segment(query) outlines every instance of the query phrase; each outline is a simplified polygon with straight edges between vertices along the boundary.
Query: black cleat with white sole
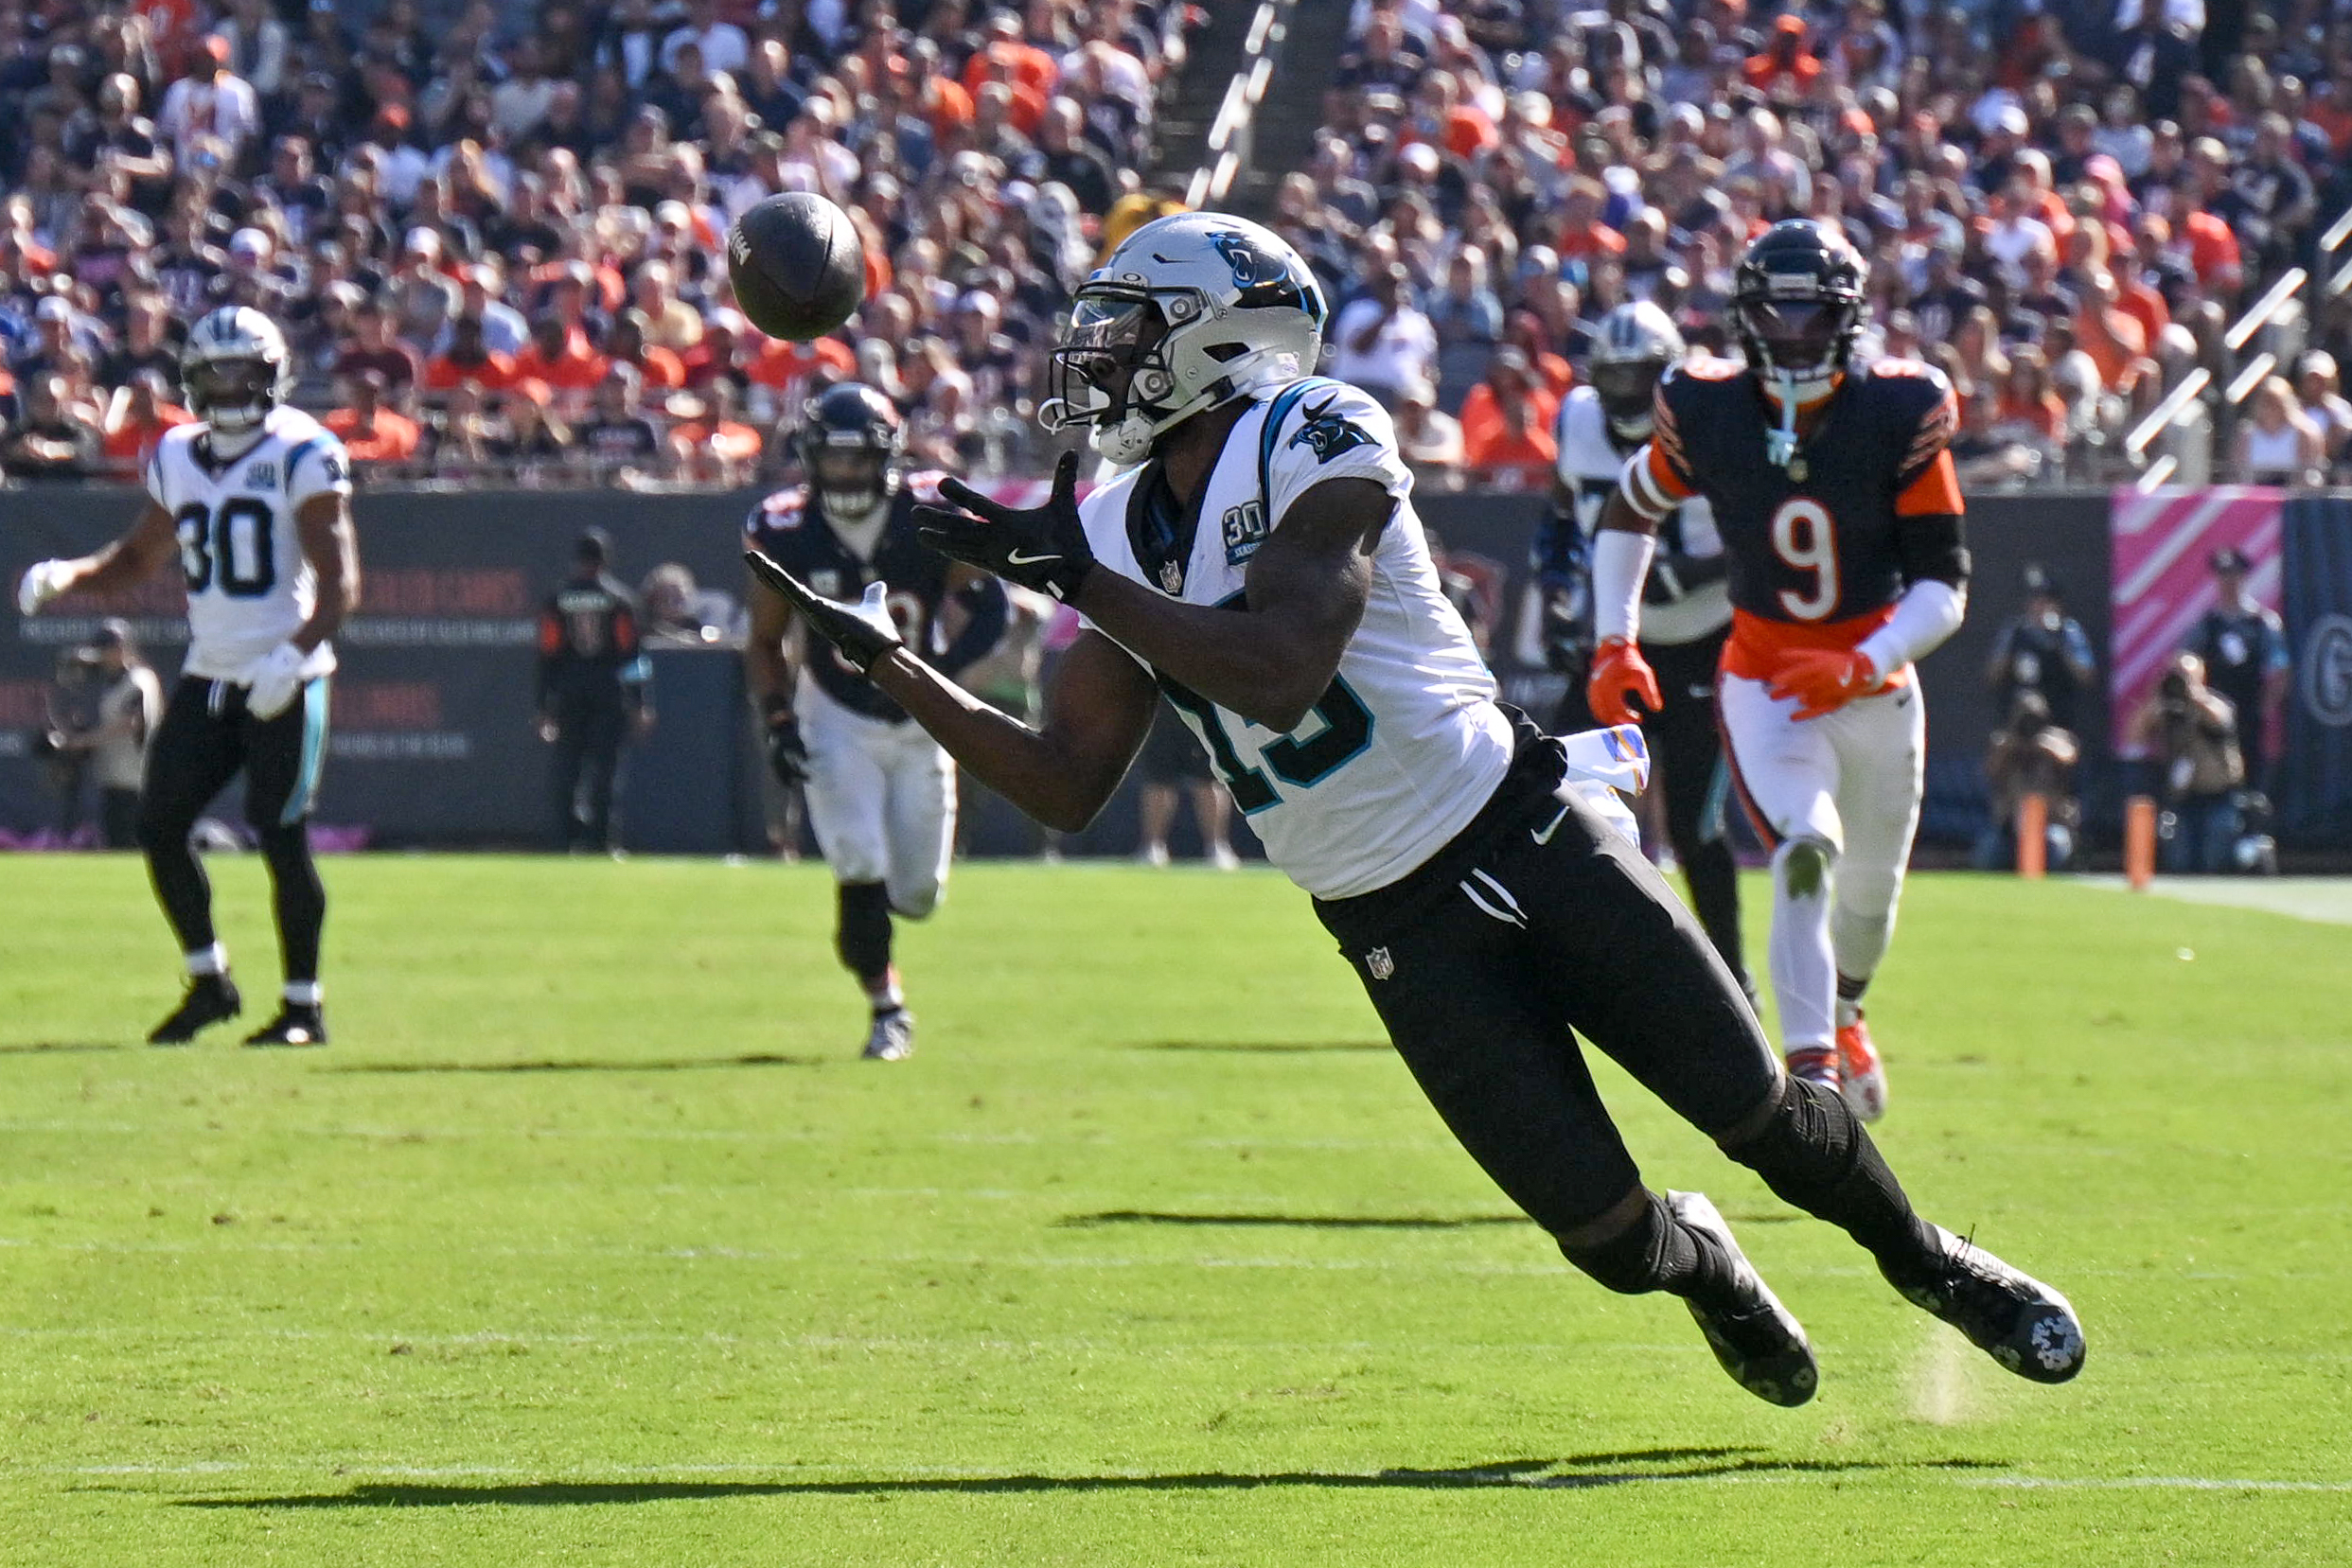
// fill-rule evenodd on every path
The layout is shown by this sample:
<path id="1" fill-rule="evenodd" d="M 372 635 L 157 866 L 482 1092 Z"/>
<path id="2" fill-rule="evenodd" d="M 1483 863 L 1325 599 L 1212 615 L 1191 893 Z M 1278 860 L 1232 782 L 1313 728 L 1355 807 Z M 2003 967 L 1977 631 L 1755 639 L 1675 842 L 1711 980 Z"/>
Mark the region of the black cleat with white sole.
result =
<path id="1" fill-rule="evenodd" d="M 1932 1227 L 1944 1252 L 1942 1266 L 1925 1282 L 1908 1284 L 1890 1278 L 1903 1297 L 1956 1329 L 2006 1369 L 2034 1382 L 2053 1384 L 2069 1381 L 2080 1371 L 2087 1350 L 2079 1319 L 2063 1295 L 1941 1227 Z"/>
<path id="2" fill-rule="evenodd" d="M 1675 1218 L 1711 1236 L 1730 1259 L 1736 1277 L 1738 1304 L 1727 1309 L 1686 1298 L 1686 1304 L 1724 1370 L 1746 1391 L 1777 1406 L 1796 1407 L 1810 1401 L 1818 1385 L 1818 1368 L 1802 1326 L 1782 1305 L 1744 1256 L 1716 1207 L 1704 1194 L 1670 1191 L 1666 1197 Z"/>
<path id="3" fill-rule="evenodd" d="M 329 1042 L 321 1008 L 315 1004 L 286 1002 L 275 1018 L 245 1039 L 245 1046 L 259 1048 L 308 1048 L 324 1046 Z"/>
<path id="4" fill-rule="evenodd" d="M 148 1043 L 160 1046 L 176 1046 L 189 1044 L 200 1031 L 238 1015 L 241 1011 L 241 997 L 233 981 L 224 973 L 193 977 L 179 1006 L 150 1031 Z"/>

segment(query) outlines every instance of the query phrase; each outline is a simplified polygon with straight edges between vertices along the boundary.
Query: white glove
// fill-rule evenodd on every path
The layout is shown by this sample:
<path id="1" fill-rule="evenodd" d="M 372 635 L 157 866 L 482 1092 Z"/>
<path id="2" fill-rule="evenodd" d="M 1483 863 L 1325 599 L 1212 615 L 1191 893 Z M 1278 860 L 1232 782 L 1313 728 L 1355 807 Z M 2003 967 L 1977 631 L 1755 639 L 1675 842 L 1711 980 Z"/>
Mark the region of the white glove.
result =
<path id="1" fill-rule="evenodd" d="M 27 618 L 35 615 L 65 588 L 67 562 L 58 559 L 49 559 L 36 563 L 26 572 L 18 587 L 17 603 L 21 614 Z"/>
<path id="2" fill-rule="evenodd" d="M 302 684 L 302 671 L 308 656 L 291 642 L 280 643 L 247 668 L 244 682 L 248 687 L 246 709 L 251 715 L 261 720 L 273 719 L 288 710 Z"/>

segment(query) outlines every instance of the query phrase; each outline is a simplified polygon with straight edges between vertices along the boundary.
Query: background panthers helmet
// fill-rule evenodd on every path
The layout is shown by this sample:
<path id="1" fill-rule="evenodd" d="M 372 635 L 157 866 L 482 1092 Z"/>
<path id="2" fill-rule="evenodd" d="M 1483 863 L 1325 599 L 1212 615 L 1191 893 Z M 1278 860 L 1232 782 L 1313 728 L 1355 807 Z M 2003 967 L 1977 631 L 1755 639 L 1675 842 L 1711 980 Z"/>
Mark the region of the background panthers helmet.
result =
<path id="1" fill-rule="evenodd" d="M 203 314 L 191 330 L 182 353 L 181 373 L 188 407 L 216 432 L 234 436 L 256 430 L 288 393 L 292 379 L 291 358 L 283 334 L 266 314 L 250 307 L 223 307 Z"/>
<path id="2" fill-rule="evenodd" d="M 1612 434 L 1623 443 L 1637 443 L 1651 435 L 1655 385 L 1667 369 L 1683 358 L 1686 344 L 1681 334 L 1666 312 L 1654 303 L 1640 301 L 1618 306 L 1603 318 L 1592 344 L 1589 376 Z"/>
<path id="3" fill-rule="evenodd" d="M 1142 462 L 1158 437 L 1182 420 L 1244 395 L 1266 380 L 1313 373 L 1319 357 L 1327 303 L 1308 266 L 1283 239 L 1254 222 L 1220 214 L 1184 212 L 1138 228 L 1078 289 L 1065 333 L 1052 354 L 1047 402 L 1039 416 L 1049 430 L 1086 427 L 1094 449 L 1116 465 Z"/>
<path id="4" fill-rule="evenodd" d="M 1774 224 L 1748 248 L 1736 271 L 1731 307 L 1734 326 L 1750 366 L 1773 393 L 1793 403 L 1811 402 L 1830 393 L 1849 356 L 1865 312 L 1866 265 L 1854 247 L 1839 234 L 1813 220 L 1795 219 Z"/>
<path id="5" fill-rule="evenodd" d="M 793 439 L 809 486 L 818 496 L 826 520 L 853 524 L 870 516 L 889 497 L 903 445 L 903 420 L 891 399 L 873 387 L 857 381 L 834 384 L 806 405 L 803 425 Z"/>

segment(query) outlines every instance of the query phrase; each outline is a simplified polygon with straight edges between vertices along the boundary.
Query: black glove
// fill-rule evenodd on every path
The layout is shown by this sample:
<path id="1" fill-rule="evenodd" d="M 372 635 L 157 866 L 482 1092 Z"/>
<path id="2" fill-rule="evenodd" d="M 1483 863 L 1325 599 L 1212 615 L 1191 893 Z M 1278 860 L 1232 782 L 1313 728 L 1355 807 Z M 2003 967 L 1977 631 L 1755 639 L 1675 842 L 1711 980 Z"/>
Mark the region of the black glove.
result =
<path id="1" fill-rule="evenodd" d="M 1070 603 L 1095 564 L 1079 515 L 1075 494 L 1077 452 L 1066 451 L 1058 462 L 1050 497 L 1042 506 L 1020 510 L 1004 506 L 953 478 L 942 479 L 939 491 L 953 506 L 919 505 L 914 511 L 921 541 L 933 550 L 1021 586 L 1052 594 L 1059 602 Z"/>
<path id="2" fill-rule="evenodd" d="M 754 575 L 798 610 L 812 630 L 835 645 L 844 661 L 860 674 L 870 674 L 873 665 L 889 652 L 904 645 L 901 635 L 887 608 L 887 586 L 879 581 L 869 585 L 861 601 L 854 605 L 821 596 L 759 550 L 746 550 L 745 559 Z"/>
<path id="3" fill-rule="evenodd" d="M 788 789 L 805 784 L 809 776 L 809 759 L 805 745 L 788 701 L 782 697 L 769 697 L 763 707 L 768 730 L 768 751 L 771 769 L 781 784 Z"/>

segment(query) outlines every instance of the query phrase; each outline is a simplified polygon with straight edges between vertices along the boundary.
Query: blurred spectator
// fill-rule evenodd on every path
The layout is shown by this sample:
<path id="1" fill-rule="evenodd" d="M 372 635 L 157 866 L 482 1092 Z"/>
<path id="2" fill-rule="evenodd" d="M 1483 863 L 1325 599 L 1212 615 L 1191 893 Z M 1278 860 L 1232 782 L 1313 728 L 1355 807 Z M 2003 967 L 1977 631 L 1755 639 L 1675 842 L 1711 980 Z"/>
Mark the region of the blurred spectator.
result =
<path id="1" fill-rule="evenodd" d="M 109 400 L 106 417 L 101 429 L 101 450 L 106 472 L 116 478 L 136 478 L 164 432 L 194 419 L 190 412 L 169 401 L 162 374 L 150 368 L 134 372 L 128 384 L 117 388 Z"/>
<path id="2" fill-rule="evenodd" d="M 1487 256 L 1478 246 L 1464 244 L 1448 262 L 1445 287 L 1431 303 L 1428 317 L 1440 345 L 1448 346 L 1458 343 L 1493 344 L 1502 336 L 1505 316 L 1499 299 L 1489 286 Z"/>
<path id="3" fill-rule="evenodd" d="M 2080 623 L 2064 611 L 2062 584 L 2040 562 L 2027 562 L 2021 574 L 2027 601 L 2022 612 L 1996 631 L 1986 675 L 1997 713 L 2014 714 L 2020 697 L 2030 695 L 2042 700 L 2050 721 L 2065 731 L 2080 731 L 2085 696 L 2096 688 L 2096 662 L 2089 638 Z"/>
<path id="4" fill-rule="evenodd" d="M 321 423 L 343 441 L 354 465 L 381 466 L 405 464 L 416 456 L 422 437 L 419 424 L 387 405 L 388 384 L 381 371 L 371 368 L 345 379 L 347 404 L 327 414 Z"/>
<path id="5" fill-rule="evenodd" d="M 353 341 L 337 354 L 332 367 L 335 376 L 346 381 L 369 376 L 380 378 L 379 395 L 397 402 L 403 401 L 422 379 L 423 365 L 418 352 L 395 335 L 393 318 L 381 305 L 367 300 L 351 312 Z"/>
<path id="6" fill-rule="evenodd" d="M 2295 365 L 2294 388 L 2304 412 L 2320 433 L 2325 467 L 2331 478 L 2352 434 L 2352 403 L 2341 395 L 2335 358 L 2321 349 L 2304 353 Z"/>
<path id="7" fill-rule="evenodd" d="M 2036 444 L 1996 425 L 1998 396 L 1991 385 L 1974 385 L 1964 391 L 1955 386 L 1960 405 L 1960 423 L 1950 448 L 1963 486 L 1991 488 L 2025 483 L 2042 472 L 2043 455 Z"/>
<path id="8" fill-rule="evenodd" d="M 1558 412 L 1558 399 L 1536 379 L 1524 353 L 1507 345 L 1491 356 L 1485 379 L 1470 392 L 1461 409 L 1460 422 L 1465 462 L 1474 473 L 1511 488 L 1532 488 L 1547 482 L 1558 455 L 1553 429 Z"/>
<path id="9" fill-rule="evenodd" d="M 699 609 L 697 583 L 688 568 L 675 562 L 659 565 L 644 579 L 639 590 L 643 639 L 648 646 L 701 646 L 718 640 L 723 629 L 708 623 Z"/>
<path id="10" fill-rule="evenodd" d="M 733 382 L 715 379 L 698 394 L 681 394 L 670 400 L 667 413 L 677 421 L 669 434 L 676 477 L 685 481 L 726 486 L 744 484 L 753 477 L 763 449 L 759 431 L 736 418 L 737 396 Z"/>
<path id="11" fill-rule="evenodd" d="M 218 145 L 218 157 L 224 166 L 234 166 L 246 143 L 257 132 L 260 123 L 259 103 L 254 85 L 231 71 L 232 41 L 215 33 L 203 40 L 191 71 L 172 83 L 164 96 L 157 118 L 158 129 L 183 163 L 189 162 L 200 138 L 212 138 Z"/>
<path id="12" fill-rule="evenodd" d="M 1366 293 L 1340 308 L 1328 338 L 1332 350 L 1327 372 L 1335 379 L 1360 386 L 1387 406 L 1393 405 L 1404 387 L 1431 379 L 1439 344 L 1430 320 L 1407 297 L 1411 271 L 1399 261 L 1376 271 L 1369 280 Z"/>
<path id="13" fill-rule="evenodd" d="M 70 379 L 62 373 L 50 371 L 36 374 L 27 379 L 22 421 L 0 441 L 0 471 L 12 478 L 39 482 L 75 481 L 95 477 L 102 470 L 101 436 L 95 425 L 75 407 Z"/>
<path id="14" fill-rule="evenodd" d="M 2326 455 L 2325 439 L 2319 427 L 2303 412 L 2289 382 L 2282 377 L 2267 377 L 2251 396 L 2248 416 L 2238 424 L 2233 437 L 2232 467 L 2242 483 L 2301 486 L 2324 484 Z"/>
<path id="15" fill-rule="evenodd" d="M 574 457 L 590 477 L 626 482 L 649 477 L 660 465 L 663 449 L 661 436 L 653 422 L 640 411 L 645 382 L 636 368 L 628 362 L 614 362 L 595 387 L 591 414 L 575 430 Z"/>
<path id="16" fill-rule="evenodd" d="M 532 343 L 518 355 L 512 371 L 517 381 L 532 380 L 550 390 L 565 407 L 584 407 L 589 394 L 605 379 L 609 361 L 591 347 L 584 333 L 553 315 L 542 315 L 532 326 Z"/>
<path id="17" fill-rule="evenodd" d="M 2272 755 L 2268 739 L 2277 729 L 2281 711 L 2291 681 L 2291 660 L 2279 614 L 2255 601 L 2246 590 L 2252 565 L 2241 550 L 2227 548 L 2215 552 L 2208 562 L 2216 590 L 2216 603 L 2190 631 L 2183 649 L 2199 657 L 2202 678 L 2232 705 L 2238 717 L 2240 745 L 2249 786 L 2267 791 Z"/>
<path id="18" fill-rule="evenodd" d="M 2229 869 L 2241 823 L 2236 796 L 2245 778 L 2237 714 L 2231 702 L 2205 685 L 2203 662 L 2192 652 L 2178 653 L 2152 696 L 2133 717 L 2130 730 L 2131 744 L 2155 769 L 2156 791 L 2165 807 L 2162 828 L 2162 859 L 2166 870 L 2177 872 L 2219 872 Z"/>
<path id="19" fill-rule="evenodd" d="M 1409 384 L 1400 394 L 1395 415 L 1395 434 L 1401 454 L 1418 472 L 1434 473 L 1450 478 L 1457 476 L 1466 462 L 1462 428 L 1455 418 L 1437 408 L 1435 389 L 1425 381 Z"/>
<path id="20" fill-rule="evenodd" d="M 462 384 L 469 384 L 480 390 L 497 392 L 511 384 L 516 375 L 514 360 L 488 347 L 485 339 L 485 322 L 480 318 L 460 316 L 451 321 L 449 346 L 426 363 L 421 388 L 429 396 L 445 396 Z"/>
<path id="21" fill-rule="evenodd" d="M 543 381 L 520 378 L 500 399 L 500 418 L 487 432 L 485 446 L 489 456 L 511 468 L 524 484 L 539 484 L 571 461 L 574 450 L 573 436 L 560 418 L 550 411 L 550 390 Z"/>
<path id="22" fill-rule="evenodd" d="M 2081 755 L 2078 739 L 2068 728 L 2054 722 L 2048 703 L 2035 691 L 2022 691 L 2013 699 L 2006 725 L 1994 734 L 1985 764 L 1989 817 L 1977 843 L 1972 861 L 1979 870 L 2003 870 L 2017 864 L 2019 803 L 2028 795 L 2042 795 L 2046 805 L 2045 865 L 2051 871 L 2064 870 L 2070 862 L 2080 814 L 2073 779 Z"/>

